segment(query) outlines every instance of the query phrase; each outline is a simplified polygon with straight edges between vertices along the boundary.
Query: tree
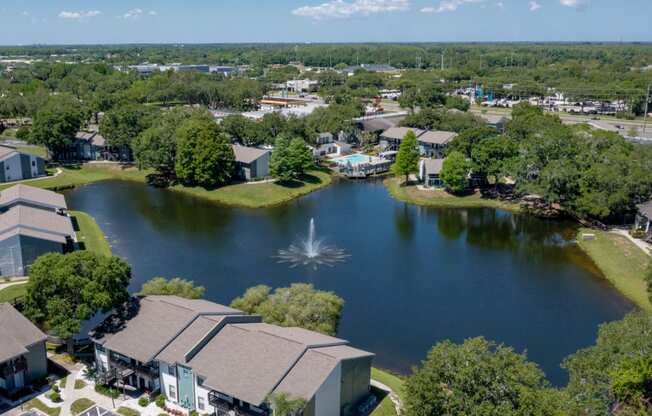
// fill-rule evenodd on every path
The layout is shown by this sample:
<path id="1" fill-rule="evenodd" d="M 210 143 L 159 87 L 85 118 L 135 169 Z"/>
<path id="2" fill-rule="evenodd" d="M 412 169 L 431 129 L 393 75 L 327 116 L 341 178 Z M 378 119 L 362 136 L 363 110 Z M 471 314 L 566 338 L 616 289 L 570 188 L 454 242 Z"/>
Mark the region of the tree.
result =
<path id="1" fill-rule="evenodd" d="M 511 348 L 480 338 L 472 338 L 459 345 L 446 340 L 433 347 L 420 367 L 416 368 L 405 384 L 405 412 L 407 416 L 472 415 L 493 415 L 497 416 L 522 415 L 554 415 L 556 402 L 552 397 L 555 392 L 550 390 L 542 372 L 534 363 L 528 362 L 525 355 L 514 352 Z"/>
<path id="2" fill-rule="evenodd" d="M 45 105 L 39 109 L 34 118 L 32 128 L 30 134 L 30 141 L 35 144 L 39 144 L 46 147 L 55 160 L 58 158 L 65 147 L 71 145 L 84 120 L 84 113 L 80 104 L 76 99 L 67 95 L 64 94 L 50 97 Z"/>
<path id="3" fill-rule="evenodd" d="M 567 358 L 562 365 L 569 373 L 569 382 L 566 389 L 570 399 L 570 414 L 603 415 L 611 415 L 614 404 L 622 408 L 637 408 L 641 406 L 640 398 L 648 400 L 648 406 L 652 397 L 650 386 L 649 359 L 652 355 L 652 317 L 648 312 L 640 311 L 629 314 L 623 320 L 600 325 L 596 345 L 578 351 Z M 647 380 L 647 388 L 644 383 L 639 383 L 635 380 Z M 648 397 L 642 397 L 637 393 L 645 393 Z M 633 414 L 647 414 L 643 412 Z"/>
<path id="4" fill-rule="evenodd" d="M 313 158 L 312 153 L 303 140 L 299 138 L 295 138 L 291 140 L 284 137 L 278 137 L 276 140 L 270 163 L 270 171 L 273 176 L 283 181 L 290 181 L 298 179 L 308 169 L 313 166 Z"/>
<path id="5" fill-rule="evenodd" d="M 445 183 L 449 190 L 454 193 L 459 193 L 463 192 L 467 189 L 469 184 L 468 177 L 471 168 L 470 164 L 466 159 L 462 153 L 456 152 L 451 152 L 446 158 L 443 163 L 441 174 L 441 178 Z"/>
<path id="6" fill-rule="evenodd" d="M 397 176 L 405 175 L 405 184 L 407 185 L 409 181 L 409 174 L 418 172 L 419 154 L 419 150 L 417 144 L 416 134 L 410 129 L 403 138 L 398 151 L 395 162 L 391 167 L 392 173 Z"/>
<path id="7" fill-rule="evenodd" d="M 69 340 L 80 331 L 82 322 L 89 319 L 97 312 L 107 312 L 129 299 L 128 287 L 131 277 L 131 267 L 119 257 L 108 257 L 85 251 L 78 251 L 68 254 L 51 253 L 39 257 L 31 267 L 25 302 L 25 315 L 33 321 L 53 332 L 57 336 Z M 73 344 L 69 343 L 69 349 Z"/>
<path id="8" fill-rule="evenodd" d="M 175 295 L 183 298 L 192 299 L 199 299 L 203 298 L 205 292 L 205 288 L 201 286 L 195 286 L 193 281 L 180 278 L 175 278 L 168 280 L 162 277 L 156 277 L 142 284 L 140 292 L 141 295 Z"/>
<path id="9" fill-rule="evenodd" d="M 470 106 L 470 101 L 459 96 L 453 96 L 447 96 L 445 100 L 445 107 L 449 109 L 456 109 L 465 112 L 469 110 Z"/>
<path id="10" fill-rule="evenodd" d="M 175 168 L 177 177 L 186 184 L 207 187 L 214 187 L 227 183 L 235 174 L 235 155 L 228 136 L 221 131 L 209 114 L 205 115 L 196 115 L 182 123 L 176 132 L 177 139 Z"/>
<path id="11" fill-rule="evenodd" d="M 102 135 L 110 146 L 130 146 L 132 142 L 141 132 L 150 127 L 152 120 L 152 115 L 149 109 L 141 105 L 126 105 L 106 112 L 99 125 L 99 130 Z"/>
<path id="12" fill-rule="evenodd" d="M 272 294 L 270 287 L 262 285 L 253 287 L 247 290 L 244 295 L 233 300 L 231 307 L 241 310 L 249 314 L 261 315 L 265 322 L 286 327 L 296 326 L 331 335 L 336 335 L 344 301 L 334 293 L 316 290 L 312 284 L 293 284 L 288 288 L 277 288 Z"/>
<path id="13" fill-rule="evenodd" d="M 504 176 L 508 174 L 518 153 L 518 144 L 511 139 L 505 136 L 482 139 L 476 146 L 472 148 L 471 155 L 473 172 L 488 177 L 493 177 L 496 183 Z"/>
<path id="14" fill-rule="evenodd" d="M 168 177 L 174 173 L 176 158 L 176 151 L 177 143 L 176 132 L 179 125 L 192 116 L 192 113 L 184 109 L 179 108 L 175 108 L 160 115 L 153 125 L 139 134 L 133 142 L 131 146 L 136 160 L 140 169 L 151 168 Z"/>
<path id="15" fill-rule="evenodd" d="M 304 409 L 307 403 L 305 399 L 301 398 L 293 398 L 285 393 L 273 393 L 268 396 L 267 400 L 270 404 L 273 411 L 273 416 L 293 416 L 299 414 L 302 409 Z"/>

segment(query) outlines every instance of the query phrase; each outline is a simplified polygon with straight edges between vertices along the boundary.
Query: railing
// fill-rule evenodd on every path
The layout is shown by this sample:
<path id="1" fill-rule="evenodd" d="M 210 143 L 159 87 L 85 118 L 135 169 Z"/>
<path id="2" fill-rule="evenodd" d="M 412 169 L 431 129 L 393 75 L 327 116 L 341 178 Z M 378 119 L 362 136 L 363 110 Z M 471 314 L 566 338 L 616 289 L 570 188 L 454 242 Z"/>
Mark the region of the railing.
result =
<path id="1" fill-rule="evenodd" d="M 216 410 L 216 416 L 229 416 L 233 415 L 238 416 L 269 416 L 270 412 L 264 408 L 262 412 L 256 412 L 250 409 L 243 408 L 234 403 L 238 402 L 236 401 L 232 403 L 220 397 L 217 392 L 211 391 L 208 395 L 208 399 L 209 405 L 213 406 Z"/>
<path id="2" fill-rule="evenodd" d="M 150 377 L 158 377 L 158 369 L 150 366 L 146 366 L 132 363 L 128 363 L 121 360 L 110 359 L 110 366 L 116 368 L 120 371 L 128 370 L 132 370 L 137 373 Z"/>

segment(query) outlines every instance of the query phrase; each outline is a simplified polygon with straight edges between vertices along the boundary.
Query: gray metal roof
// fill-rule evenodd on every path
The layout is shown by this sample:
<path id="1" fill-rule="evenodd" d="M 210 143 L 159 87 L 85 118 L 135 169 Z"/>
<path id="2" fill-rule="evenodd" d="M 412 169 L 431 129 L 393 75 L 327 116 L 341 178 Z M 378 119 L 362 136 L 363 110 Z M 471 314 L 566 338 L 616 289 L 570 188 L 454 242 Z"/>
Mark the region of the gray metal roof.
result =
<path id="1" fill-rule="evenodd" d="M 253 162 L 264 155 L 270 152 L 267 150 L 261 149 L 239 145 L 232 145 L 235 155 L 236 161 L 242 163 L 248 164 Z"/>
<path id="2" fill-rule="evenodd" d="M 66 237 L 73 237 L 75 233 L 70 218 L 66 216 L 58 214 L 53 211 L 49 211 L 28 206 L 17 205 L 12 207 L 6 212 L 0 215 L 0 240 L 19 234 L 61 243 L 66 243 Z"/>
<path id="3" fill-rule="evenodd" d="M 29 204 L 42 206 L 46 208 L 59 209 L 66 209 L 67 206 L 64 195 L 51 191 L 22 184 L 18 184 L 2 191 L 0 191 L 0 208 L 19 202 L 24 202 Z"/>
<path id="4" fill-rule="evenodd" d="M 46 335 L 8 303 L 0 303 L 0 335 L 0 363 L 24 354 L 28 352 L 27 347 L 39 342 L 45 341 Z"/>

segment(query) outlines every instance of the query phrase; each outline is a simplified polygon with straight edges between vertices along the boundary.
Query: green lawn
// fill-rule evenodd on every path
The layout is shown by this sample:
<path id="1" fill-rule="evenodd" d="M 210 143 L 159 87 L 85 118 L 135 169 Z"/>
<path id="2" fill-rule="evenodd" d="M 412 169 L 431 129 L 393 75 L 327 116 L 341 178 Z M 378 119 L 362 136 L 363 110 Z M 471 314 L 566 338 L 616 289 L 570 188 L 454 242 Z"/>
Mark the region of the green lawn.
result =
<path id="1" fill-rule="evenodd" d="M 85 381 L 80 379 L 76 379 L 75 381 L 74 388 L 78 390 L 81 389 L 82 389 L 87 386 L 87 383 Z"/>
<path id="2" fill-rule="evenodd" d="M 286 186 L 276 183 L 267 182 L 263 183 L 254 183 L 230 185 L 213 190 L 208 190 L 198 187 L 192 188 L 179 185 L 171 188 L 173 190 L 187 193 L 227 205 L 240 206 L 250 208 L 258 208 L 268 206 L 278 205 L 321 188 L 329 185 L 332 181 L 330 173 L 320 171 L 310 171 L 302 180 Z"/>
<path id="3" fill-rule="evenodd" d="M 78 211 L 70 211 L 71 216 L 76 220 L 79 230 L 76 230 L 77 237 L 79 242 L 84 244 L 86 250 L 91 251 L 97 254 L 108 256 L 112 255 L 111 247 L 106 239 L 104 234 L 101 229 L 95 221 L 93 217 L 86 213 Z"/>
<path id="4" fill-rule="evenodd" d="M 583 228 L 579 230 L 577 240 L 579 245 L 592 259 L 608 280 L 612 282 L 617 289 L 643 309 L 652 312 L 652 305 L 649 300 L 647 292 L 647 287 L 644 277 L 646 267 L 651 258 L 624 236 L 614 234 L 597 230 Z M 583 241 L 581 237 L 583 233 L 595 234 L 596 240 Z"/>
<path id="5" fill-rule="evenodd" d="M 34 398 L 26 403 L 25 406 L 28 410 L 33 408 L 38 410 L 50 416 L 58 416 L 61 412 L 61 408 L 51 408 L 44 404 L 43 402 L 36 398 Z"/>
<path id="6" fill-rule="evenodd" d="M 80 398 L 72 403 L 71 405 L 71 409 L 72 413 L 76 415 L 79 414 L 88 409 L 92 406 L 96 404 L 94 401 L 87 398 Z"/>
<path id="7" fill-rule="evenodd" d="M 398 395 L 402 403 L 405 403 L 403 387 L 404 381 L 399 377 L 395 375 L 377 368 L 372 368 L 371 376 L 373 380 L 375 380 L 391 388 L 393 392 Z M 376 416 L 396 416 L 396 412 L 394 404 L 388 394 L 370 415 Z"/>
<path id="8" fill-rule="evenodd" d="M 120 414 L 124 416 L 140 416 L 140 412 L 137 411 L 133 409 L 125 407 L 120 407 L 115 411 Z"/>
<path id="9" fill-rule="evenodd" d="M 403 179 L 393 178 L 388 178 L 383 182 L 391 195 L 396 199 L 413 204 L 425 206 L 447 208 L 469 208 L 484 207 L 501 209 L 516 212 L 520 211 L 519 205 L 506 202 L 494 199 L 483 198 L 479 193 L 467 196 L 454 196 L 443 190 L 420 190 L 414 185 L 402 186 Z"/>
<path id="10" fill-rule="evenodd" d="M 47 152 L 45 148 L 41 146 L 26 145 L 24 146 L 18 146 L 16 147 L 19 152 L 21 152 L 39 157 L 44 158 L 42 159 L 47 159 Z"/>
<path id="11" fill-rule="evenodd" d="M 25 296 L 26 292 L 26 283 L 10 286 L 4 289 L 0 290 L 0 303 L 11 302 L 17 298 Z"/>

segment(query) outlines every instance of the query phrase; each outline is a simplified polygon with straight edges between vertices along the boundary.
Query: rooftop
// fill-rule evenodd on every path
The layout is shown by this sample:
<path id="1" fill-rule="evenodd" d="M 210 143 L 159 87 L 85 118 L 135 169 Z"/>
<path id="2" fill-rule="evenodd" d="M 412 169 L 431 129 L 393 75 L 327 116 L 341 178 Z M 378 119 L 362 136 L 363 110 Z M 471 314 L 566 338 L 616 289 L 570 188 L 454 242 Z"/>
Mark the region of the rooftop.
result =
<path id="1" fill-rule="evenodd" d="M 423 163 L 424 163 L 425 173 L 426 175 L 433 174 L 440 174 L 443 167 L 443 163 L 444 159 L 422 159 Z"/>
<path id="2" fill-rule="evenodd" d="M 0 208 L 19 202 L 24 202 L 54 209 L 66 209 L 67 207 L 65 199 L 63 195 L 58 193 L 22 184 L 18 184 L 2 191 L 0 191 Z"/>
<path id="3" fill-rule="evenodd" d="M 16 235 L 22 235 L 40 239 L 47 240 L 63 244 L 67 243 L 67 237 L 73 237 L 75 234 L 70 218 L 64 215 L 57 214 L 53 211 L 48 211 L 28 206 L 17 205 L 12 207 L 6 212 L 0 215 L 0 241 Z"/>
<path id="4" fill-rule="evenodd" d="M 8 303 L 0 303 L 0 331 L 2 335 L 0 338 L 0 363 L 19 356 L 28 352 L 26 348 L 38 342 L 45 341 L 46 335 Z"/>
<path id="5" fill-rule="evenodd" d="M 639 212 L 644 215 L 650 220 L 652 220 L 652 200 L 651 200 L 639 205 L 638 206 Z"/>
<path id="6" fill-rule="evenodd" d="M 444 131 L 434 131 L 428 130 L 418 137 L 418 141 L 426 143 L 433 144 L 443 145 L 448 143 L 454 139 L 457 135 L 457 133 Z"/>
<path id="7" fill-rule="evenodd" d="M 386 138 L 398 140 L 402 140 L 406 134 L 410 131 L 414 132 L 418 139 L 425 131 L 420 129 L 415 128 L 403 127 L 391 127 L 382 133 L 382 137 L 386 137 Z"/>
<path id="8" fill-rule="evenodd" d="M 267 150 L 261 149 L 239 145 L 232 145 L 235 155 L 236 160 L 237 162 L 249 164 L 266 154 L 270 152 Z"/>

